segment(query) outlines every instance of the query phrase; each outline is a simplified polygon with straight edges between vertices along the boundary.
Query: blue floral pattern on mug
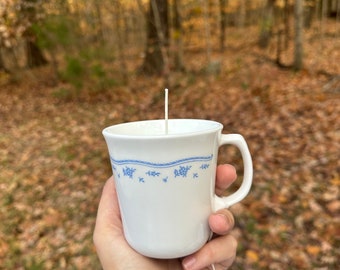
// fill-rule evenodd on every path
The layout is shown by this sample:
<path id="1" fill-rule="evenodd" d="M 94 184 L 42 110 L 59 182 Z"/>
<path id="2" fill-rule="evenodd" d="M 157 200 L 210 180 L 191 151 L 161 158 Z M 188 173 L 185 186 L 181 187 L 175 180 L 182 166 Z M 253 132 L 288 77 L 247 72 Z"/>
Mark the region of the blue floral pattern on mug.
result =
<path id="1" fill-rule="evenodd" d="M 202 173 L 207 170 L 210 166 L 210 162 L 213 158 L 213 154 L 205 156 L 197 156 L 180 159 L 169 162 L 161 163 L 157 163 L 140 160 L 130 159 L 118 160 L 111 157 L 110 158 L 113 172 L 118 179 L 123 177 L 136 181 L 140 183 L 145 183 L 148 179 L 149 181 L 152 179 L 158 180 L 164 183 L 168 183 L 172 179 L 198 179 Z"/>

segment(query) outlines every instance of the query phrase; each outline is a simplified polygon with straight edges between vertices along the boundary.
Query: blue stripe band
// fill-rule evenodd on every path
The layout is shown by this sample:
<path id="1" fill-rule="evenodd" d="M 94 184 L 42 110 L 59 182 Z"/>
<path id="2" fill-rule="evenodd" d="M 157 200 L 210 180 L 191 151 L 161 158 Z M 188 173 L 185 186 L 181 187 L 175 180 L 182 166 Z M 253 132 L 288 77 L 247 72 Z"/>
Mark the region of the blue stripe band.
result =
<path id="1" fill-rule="evenodd" d="M 163 168 L 177 166 L 177 165 L 189 162 L 206 162 L 212 160 L 213 155 L 212 154 L 208 156 L 202 156 L 192 157 L 181 159 L 175 161 L 164 163 L 158 163 L 150 162 L 139 160 L 127 159 L 121 160 L 117 160 L 112 157 L 110 157 L 112 163 L 116 165 L 133 164 L 151 167 L 158 168 Z"/>

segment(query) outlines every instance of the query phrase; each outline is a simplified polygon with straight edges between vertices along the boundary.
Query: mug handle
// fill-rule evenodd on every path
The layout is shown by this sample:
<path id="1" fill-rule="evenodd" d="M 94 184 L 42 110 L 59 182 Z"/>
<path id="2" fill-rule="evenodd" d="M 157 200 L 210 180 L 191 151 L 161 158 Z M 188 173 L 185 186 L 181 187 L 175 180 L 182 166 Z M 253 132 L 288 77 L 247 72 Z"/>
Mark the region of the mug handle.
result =
<path id="1" fill-rule="evenodd" d="M 240 151 L 242 156 L 244 167 L 244 174 L 243 178 L 242 183 L 238 190 L 232 194 L 228 196 L 224 197 L 220 197 L 215 194 L 214 201 L 214 212 L 223 208 L 228 208 L 233 205 L 245 198 L 251 188 L 253 175 L 253 168 L 251 156 L 246 142 L 242 136 L 238 134 L 221 134 L 219 142 L 219 148 L 223 145 L 228 144 L 236 146 Z"/>

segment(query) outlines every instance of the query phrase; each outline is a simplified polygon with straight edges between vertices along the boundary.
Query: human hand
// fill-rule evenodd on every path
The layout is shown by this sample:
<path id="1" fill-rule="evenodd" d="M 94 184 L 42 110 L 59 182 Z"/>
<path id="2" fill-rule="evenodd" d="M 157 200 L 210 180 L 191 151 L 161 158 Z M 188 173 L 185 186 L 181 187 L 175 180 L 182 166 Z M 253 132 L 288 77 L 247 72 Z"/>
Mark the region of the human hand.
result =
<path id="1" fill-rule="evenodd" d="M 234 225 L 234 218 L 230 211 L 223 209 L 211 214 L 209 218 L 209 225 L 212 231 L 218 236 L 207 243 L 199 250 L 193 254 L 181 259 L 174 259 L 164 260 L 149 258 L 138 253 L 130 247 L 125 239 L 115 187 L 114 179 L 111 177 L 107 181 L 104 187 L 100 201 L 97 216 L 96 224 L 93 237 L 99 259 L 104 270 L 136 269 L 149 270 L 194 270 L 209 269 L 210 265 L 214 264 L 216 270 L 225 270 L 235 261 L 237 242 L 233 236 L 229 234 Z M 230 165 L 221 165 L 217 167 L 216 178 L 216 194 L 221 195 L 224 190 L 236 179 L 236 172 L 234 167 Z"/>

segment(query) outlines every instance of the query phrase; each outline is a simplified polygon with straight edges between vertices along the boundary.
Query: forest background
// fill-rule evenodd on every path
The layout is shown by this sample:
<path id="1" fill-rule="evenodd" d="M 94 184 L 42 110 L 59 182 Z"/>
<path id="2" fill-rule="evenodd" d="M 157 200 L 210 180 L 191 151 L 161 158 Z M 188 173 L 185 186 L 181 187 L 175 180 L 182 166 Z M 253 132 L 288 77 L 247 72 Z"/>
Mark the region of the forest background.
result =
<path id="1" fill-rule="evenodd" d="M 339 198 L 340 174 L 340 101 L 340 0 L 334 0 L 187 0 L 151 1 L 87 0 L 0 0 L 0 269 L 101 269 L 92 241 L 92 234 L 102 186 L 111 173 L 106 146 L 101 134 L 103 127 L 121 122 L 164 117 L 164 86 L 170 89 L 169 114 L 170 118 L 200 118 L 216 120 L 224 124 L 224 133 L 241 133 L 248 142 L 254 164 L 254 185 L 248 197 L 232 208 L 236 221 L 234 233 L 239 242 L 237 260 L 231 269 L 336 269 L 340 258 L 340 202 Z M 232 163 L 242 178 L 242 163 L 238 151 L 232 147 L 224 147 L 220 152 L 220 163 Z M 229 191 L 238 187 L 239 180 Z"/>

